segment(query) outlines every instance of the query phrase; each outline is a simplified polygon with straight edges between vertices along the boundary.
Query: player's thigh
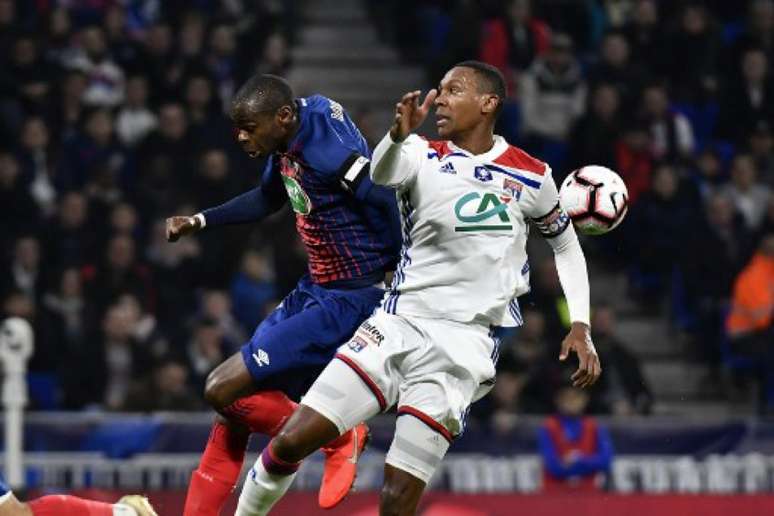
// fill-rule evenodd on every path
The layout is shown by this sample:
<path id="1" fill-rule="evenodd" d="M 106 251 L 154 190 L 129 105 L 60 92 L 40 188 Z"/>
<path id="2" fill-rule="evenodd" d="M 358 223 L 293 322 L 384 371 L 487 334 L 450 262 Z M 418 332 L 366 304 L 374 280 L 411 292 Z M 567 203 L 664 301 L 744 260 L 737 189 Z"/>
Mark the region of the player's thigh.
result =
<path id="1" fill-rule="evenodd" d="M 338 429 L 339 435 L 378 414 L 382 410 L 379 400 L 373 390 L 359 373 L 343 360 L 333 359 L 320 374 L 301 401 L 301 405 L 308 407 L 327 419 Z M 293 422 L 292 418 L 288 426 Z"/>
<path id="2" fill-rule="evenodd" d="M 397 402 L 401 386 L 405 379 L 400 372 L 400 364 L 409 356 L 422 347 L 422 335 L 400 316 L 389 314 L 380 309 L 363 322 L 351 338 L 339 348 L 335 358 L 347 365 L 363 382 L 379 402 L 381 411 L 385 411 Z"/>

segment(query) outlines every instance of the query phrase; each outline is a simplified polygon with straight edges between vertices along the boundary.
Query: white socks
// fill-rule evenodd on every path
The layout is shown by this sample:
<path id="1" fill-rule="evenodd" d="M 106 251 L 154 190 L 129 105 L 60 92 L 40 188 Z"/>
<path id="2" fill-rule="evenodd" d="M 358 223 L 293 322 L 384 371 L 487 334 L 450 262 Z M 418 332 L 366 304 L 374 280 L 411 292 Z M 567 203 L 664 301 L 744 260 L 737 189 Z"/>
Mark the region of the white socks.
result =
<path id="1" fill-rule="evenodd" d="M 273 506 L 285 493 L 291 485 L 296 473 L 287 475 L 277 474 L 272 474 L 266 471 L 261 455 L 259 456 L 244 482 L 240 496 L 235 516 L 265 516 Z"/>

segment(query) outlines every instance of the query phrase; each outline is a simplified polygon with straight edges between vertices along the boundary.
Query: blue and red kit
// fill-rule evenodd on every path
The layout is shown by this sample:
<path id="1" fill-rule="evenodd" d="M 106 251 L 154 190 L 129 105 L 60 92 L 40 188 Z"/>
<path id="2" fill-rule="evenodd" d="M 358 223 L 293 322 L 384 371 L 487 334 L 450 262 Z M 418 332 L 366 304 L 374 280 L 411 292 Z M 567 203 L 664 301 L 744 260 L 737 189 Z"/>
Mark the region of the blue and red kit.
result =
<path id="1" fill-rule="evenodd" d="M 207 226 L 258 221 L 289 202 L 295 213 L 297 229 L 309 258 L 309 272 L 273 313 L 259 325 L 251 339 L 242 348 L 243 358 L 259 388 L 284 390 L 291 395 L 299 395 L 333 355 L 337 347 L 348 340 L 362 321 L 368 317 L 379 304 L 385 291 L 377 285 L 383 280 L 386 271 L 393 270 L 401 244 L 400 222 L 394 192 L 371 182 L 369 175 L 370 151 L 365 140 L 340 104 L 323 96 L 296 99 L 299 126 L 286 151 L 269 156 L 259 186 L 219 206 L 202 211 Z"/>

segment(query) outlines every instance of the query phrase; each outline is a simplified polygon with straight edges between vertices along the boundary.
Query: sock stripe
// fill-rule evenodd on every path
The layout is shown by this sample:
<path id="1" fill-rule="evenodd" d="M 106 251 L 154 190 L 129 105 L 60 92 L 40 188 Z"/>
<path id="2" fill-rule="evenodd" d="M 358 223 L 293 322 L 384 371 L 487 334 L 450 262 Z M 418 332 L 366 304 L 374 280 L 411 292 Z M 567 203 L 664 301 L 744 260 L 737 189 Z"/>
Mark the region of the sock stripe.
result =
<path id="1" fill-rule="evenodd" d="M 299 468 L 301 463 L 289 463 L 278 458 L 276 456 L 271 449 L 271 441 L 264 449 L 261 455 L 261 458 L 263 465 L 267 472 L 274 474 L 287 476 L 296 472 Z"/>

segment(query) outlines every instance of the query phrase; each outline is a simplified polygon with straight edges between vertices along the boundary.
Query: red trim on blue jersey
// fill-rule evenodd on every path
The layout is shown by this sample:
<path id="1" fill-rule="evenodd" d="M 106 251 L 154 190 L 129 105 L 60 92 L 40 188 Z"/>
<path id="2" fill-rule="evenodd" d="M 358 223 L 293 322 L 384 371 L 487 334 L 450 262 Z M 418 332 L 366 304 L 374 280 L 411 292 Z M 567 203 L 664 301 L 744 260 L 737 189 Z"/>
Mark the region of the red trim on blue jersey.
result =
<path id="1" fill-rule="evenodd" d="M 517 147 L 509 145 L 508 149 L 493 162 L 499 164 L 509 167 L 527 171 L 541 176 L 545 174 L 547 167 L 545 163 L 533 157 Z"/>
<path id="2" fill-rule="evenodd" d="M 439 433 L 450 443 L 453 441 L 453 437 L 449 430 L 426 414 L 410 406 L 402 406 L 397 409 L 398 416 L 407 414 L 415 417 L 421 421 L 433 430 Z"/>
<path id="3" fill-rule="evenodd" d="M 380 389 L 377 385 L 359 365 L 352 359 L 338 352 L 334 357 L 339 359 L 351 368 L 369 388 L 376 397 L 382 412 L 387 409 L 387 403 L 385 398 Z"/>

